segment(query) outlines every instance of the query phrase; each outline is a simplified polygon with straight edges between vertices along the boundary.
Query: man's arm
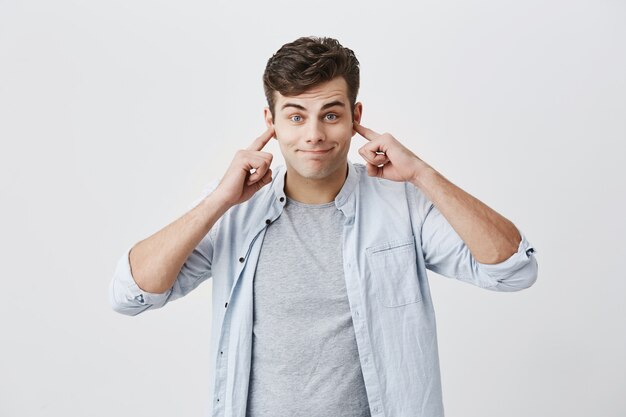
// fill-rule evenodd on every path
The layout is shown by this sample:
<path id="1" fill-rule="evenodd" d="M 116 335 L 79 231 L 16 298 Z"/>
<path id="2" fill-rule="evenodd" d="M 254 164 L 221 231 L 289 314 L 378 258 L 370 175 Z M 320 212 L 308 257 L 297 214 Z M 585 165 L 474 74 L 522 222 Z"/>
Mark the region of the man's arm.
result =
<path id="1" fill-rule="evenodd" d="M 217 186 L 212 186 L 208 195 L 186 214 L 149 237 L 139 242 L 129 249 L 119 262 L 110 286 L 110 302 L 114 310 L 127 315 L 136 315 L 150 308 L 160 308 L 169 301 L 185 295 L 211 275 L 211 267 L 213 255 L 213 244 L 209 232 L 222 216 L 232 207 L 248 200 L 263 187 L 271 182 L 272 171 L 270 167 L 273 155 L 261 150 L 274 135 L 274 128 L 269 128 L 246 149 L 238 150 L 225 174 Z"/>
<path id="2" fill-rule="evenodd" d="M 403 145 L 389 133 L 379 134 L 354 121 L 354 129 L 370 142 L 360 148 L 359 152 L 367 162 L 368 175 L 396 181 L 408 181 L 424 192 L 426 196 L 439 210 L 466 244 L 476 261 L 486 264 L 497 264 L 507 259 L 516 252 L 522 238 L 514 224 L 477 199 L 455 185 Z"/>
<path id="3" fill-rule="evenodd" d="M 368 175 L 395 181 L 404 181 L 412 184 L 418 213 L 423 220 L 421 225 L 420 236 L 426 267 L 438 273 L 497 291 L 516 291 L 530 286 L 537 280 L 537 261 L 531 254 L 535 251 L 525 237 L 514 224 L 478 200 L 450 182 L 388 133 L 379 134 L 354 122 L 355 130 L 369 141 L 358 150 L 367 163 Z"/>
<path id="4" fill-rule="evenodd" d="M 416 175 L 410 182 L 424 192 L 426 196 L 439 210 L 465 243 L 469 249 L 476 261 L 485 264 L 497 264 L 507 259 L 517 251 L 522 238 L 516 226 L 510 221 L 477 199 L 446 179 L 443 175 L 421 160 L 416 160 Z"/>
<path id="5" fill-rule="evenodd" d="M 129 253 L 129 261 L 133 278 L 141 290 L 153 293 L 163 293 L 172 287 L 185 261 L 217 221 L 229 208 L 228 204 L 216 193 L 211 193 L 194 208 L 183 216 L 154 234 L 133 246 Z"/>

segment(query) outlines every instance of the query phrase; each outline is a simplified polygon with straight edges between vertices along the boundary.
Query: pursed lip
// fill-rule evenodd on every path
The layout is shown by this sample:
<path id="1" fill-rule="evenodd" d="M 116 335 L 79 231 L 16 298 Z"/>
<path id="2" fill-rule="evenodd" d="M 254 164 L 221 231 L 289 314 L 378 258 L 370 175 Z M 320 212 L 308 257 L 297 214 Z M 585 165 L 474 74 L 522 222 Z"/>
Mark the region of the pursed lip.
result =
<path id="1" fill-rule="evenodd" d="M 328 148 L 330 149 L 320 150 L 309 150 L 301 149 L 298 151 L 314 154 L 322 154 L 326 153 L 332 149 L 333 148 Z"/>

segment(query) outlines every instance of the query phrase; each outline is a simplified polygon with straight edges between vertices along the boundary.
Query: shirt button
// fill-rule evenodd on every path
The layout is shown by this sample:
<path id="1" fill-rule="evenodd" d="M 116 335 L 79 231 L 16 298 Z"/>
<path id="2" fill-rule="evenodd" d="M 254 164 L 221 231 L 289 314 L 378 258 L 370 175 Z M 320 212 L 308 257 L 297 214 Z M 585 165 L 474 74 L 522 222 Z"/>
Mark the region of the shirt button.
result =
<path id="1" fill-rule="evenodd" d="M 268 226 L 271 222 L 271 220 L 270 219 L 266 219 L 265 222 Z"/>
<path id="2" fill-rule="evenodd" d="M 279 200 L 280 202 L 284 202 L 285 198 L 284 197 L 280 197 Z"/>
<path id="3" fill-rule="evenodd" d="M 228 302 L 225 303 L 225 308 L 227 308 L 228 304 Z"/>
<path id="4" fill-rule="evenodd" d="M 239 260 L 240 263 L 243 263 L 245 259 L 243 258 L 245 257 L 240 257 Z"/>
<path id="5" fill-rule="evenodd" d="M 355 314 L 356 316 L 360 316 L 360 312 L 357 310 L 356 309 Z"/>

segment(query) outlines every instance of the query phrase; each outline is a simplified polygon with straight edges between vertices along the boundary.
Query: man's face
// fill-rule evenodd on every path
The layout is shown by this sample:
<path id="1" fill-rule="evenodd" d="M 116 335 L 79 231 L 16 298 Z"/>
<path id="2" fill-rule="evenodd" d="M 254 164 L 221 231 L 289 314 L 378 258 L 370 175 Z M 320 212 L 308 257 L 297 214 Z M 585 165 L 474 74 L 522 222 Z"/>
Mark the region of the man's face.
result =
<path id="1" fill-rule="evenodd" d="M 353 121 L 347 91 L 347 85 L 343 77 L 338 77 L 314 87 L 297 96 L 284 96 L 275 91 L 275 119 L 273 121 L 269 108 L 265 107 L 265 117 L 268 128 L 273 123 L 275 131 L 275 136 L 278 141 L 289 172 L 307 179 L 317 180 L 327 178 L 335 174 L 344 173 L 345 166 L 352 136 L 356 133 L 353 129 Z M 362 107 L 360 102 L 355 104 L 354 119 L 360 123 Z"/>

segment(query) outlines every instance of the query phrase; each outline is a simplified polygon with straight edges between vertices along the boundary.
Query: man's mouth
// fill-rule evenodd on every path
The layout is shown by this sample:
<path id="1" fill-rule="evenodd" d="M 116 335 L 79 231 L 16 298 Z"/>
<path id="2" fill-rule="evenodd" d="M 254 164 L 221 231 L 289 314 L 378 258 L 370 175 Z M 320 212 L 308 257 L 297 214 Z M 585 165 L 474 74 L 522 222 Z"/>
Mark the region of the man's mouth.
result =
<path id="1" fill-rule="evenodd" d="M 300 149 L 301 152 L 303 152 L 315 155 L 318 154 L 324 154 L 331 150 L 333 148 L 328 148 L 330 149 L 314 150 L 310 150 Z"/>

